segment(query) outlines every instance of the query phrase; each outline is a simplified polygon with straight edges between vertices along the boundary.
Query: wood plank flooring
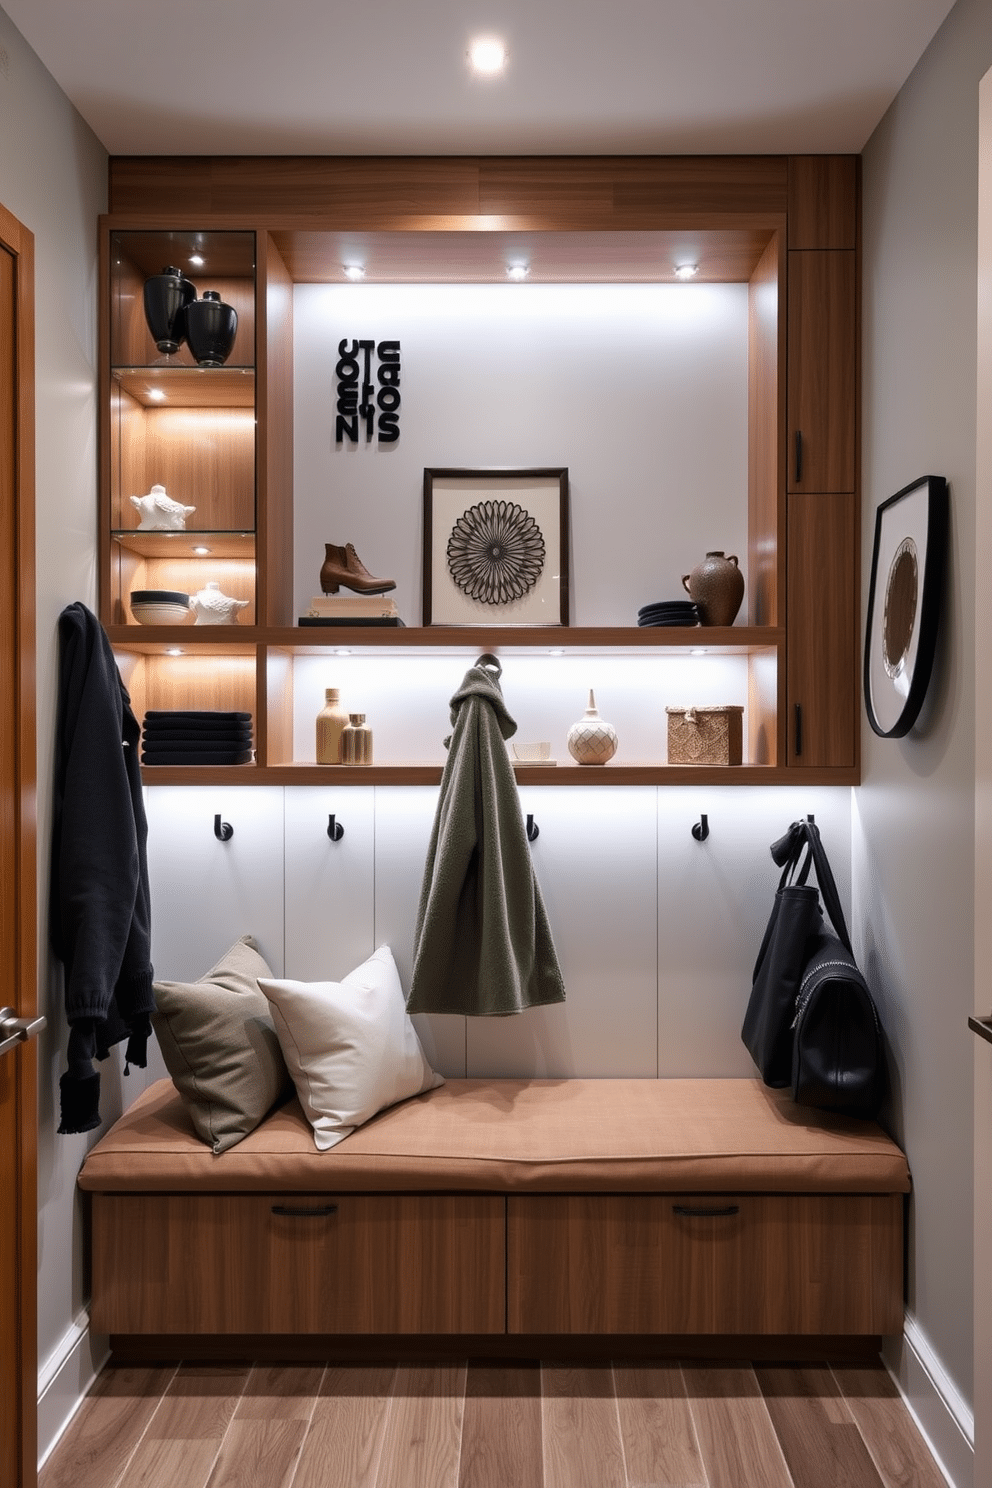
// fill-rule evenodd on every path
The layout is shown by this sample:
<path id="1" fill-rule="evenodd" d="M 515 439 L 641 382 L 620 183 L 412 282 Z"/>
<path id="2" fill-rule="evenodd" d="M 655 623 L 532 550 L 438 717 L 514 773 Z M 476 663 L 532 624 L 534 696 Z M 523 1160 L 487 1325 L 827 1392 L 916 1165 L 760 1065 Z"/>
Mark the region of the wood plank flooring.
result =
<path id="1" fill-rule="evenodd" d="M 105 1369 L 41 1472 L 38 1488 L 842 1488 L 947 1488 L 886 1371 L 880 1366 L 638 1362 L 597 1365 L 466 1360 L 460 1364 L 253 1366 L 187 1364 L 157 1368 L 124 1366 Z"/>

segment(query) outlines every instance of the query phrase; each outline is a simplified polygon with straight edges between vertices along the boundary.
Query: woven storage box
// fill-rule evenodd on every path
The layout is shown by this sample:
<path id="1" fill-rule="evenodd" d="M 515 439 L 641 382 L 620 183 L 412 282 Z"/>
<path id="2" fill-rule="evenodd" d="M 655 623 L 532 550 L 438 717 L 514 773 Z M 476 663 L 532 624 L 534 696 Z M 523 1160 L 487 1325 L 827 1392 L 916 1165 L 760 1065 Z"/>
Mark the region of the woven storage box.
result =
<path id="1" fill-rule="evenodd" d="M 742 736 L 743 706 L 729 705 L 720 707 L 682 708 L 667 707 L 668 723 L 668 763 L 675 765 L 740 765 L 742 761 Z"/>

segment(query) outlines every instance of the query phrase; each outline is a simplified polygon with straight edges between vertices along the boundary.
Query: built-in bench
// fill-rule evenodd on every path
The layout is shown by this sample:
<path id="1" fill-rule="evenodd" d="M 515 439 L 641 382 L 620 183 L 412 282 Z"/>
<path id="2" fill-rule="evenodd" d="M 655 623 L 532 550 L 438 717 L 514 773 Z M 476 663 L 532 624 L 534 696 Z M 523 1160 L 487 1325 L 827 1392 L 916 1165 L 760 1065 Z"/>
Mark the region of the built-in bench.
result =
<path id="1" fill-rule="evenodd" d="M 249 1137 L 218 1157 L 198 1139 L 170 1082 L 160 1081 L 145 1092 L 87 1156 L 78 1182 L 92 1197 L 92 1328 L 110 1335 L 118 1351 L 163 1353 L 164 1340 L 181 1338 L 187 1356 L 219 1338 L 467 1334 L 509 1341 L 537 1336 L 877 1336 L 902 1331 L 903 1211 L 910 1180 L 905 1156 L 877 1125 L 818 1115 L 754 1080 L 455 1080 L 386 1110 L 328 1152 L 319 1152 L 296 1100 L 276 1110 Z"/>

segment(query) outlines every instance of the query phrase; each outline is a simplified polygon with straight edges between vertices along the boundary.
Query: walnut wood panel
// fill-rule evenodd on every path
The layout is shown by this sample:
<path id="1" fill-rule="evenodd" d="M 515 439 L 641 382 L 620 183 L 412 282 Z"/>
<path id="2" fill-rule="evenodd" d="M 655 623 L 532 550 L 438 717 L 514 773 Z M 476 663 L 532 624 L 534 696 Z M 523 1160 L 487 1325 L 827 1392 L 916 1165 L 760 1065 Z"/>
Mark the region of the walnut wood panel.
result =
<path id="1" fill-rule="evenodd" d="M 858 245 L 858 229 L 859 157 L 850 155 L 794 156 L 789 158 L 788 192 L 789 250 L 821 249 L 854 250 Z"/>
<path id="2" fill-rule="evenodd" d="M 153 484 L 163 484 L 169 497 L 197 509 L 187 520 L 187 529 L 253 531 L 255 526 L 255 420 L 251 409 L 143 407 L 122 390 L 115 408 L 115 427 L 112 431 L 116 476 L 112 493 L 111 518 L 114 529 L 135 530 L 141 520 L 129 497 L 147 494 Z"/>
<path id="3" fill-rule="evenodd" d="M 833 491 L 853 492 L 856 488 L 857 421 L 857 261 L 855 252 L 805 251 L 788 254 L 788 489 L 808 492 Z M 797 456 L 796 439 L 802 442 Z"/>
<path id="4" fill-rule="evenodd" d="M 116 655 L 121 674 L 130 695 L 132 708 L 139 721 L 148 709 L 197 709 L 250 712 L 255 716 L 255 658 L 253 652 L 231 655 L 195 655 L 169 656 L 117 650 Z M 149 767 L 148 781 L 160 781 L 162 767 Z M 183 783 L 192 783 L 191 767 L 183 767 L 180 777 Z M 226 772 L 233 767 L 225 767 L 219 779 L 227 779 Z M 138 634 L 144 628 L 134 627 Z"/>
<path id="5" fill-rule="evenodd" d="M 509 217 L 529 219 L 533 226 L 650 226 L 660 213 L 697 219 L 703 214 L 784 213 L 787 200 L 787 160 L 780 156 L 730 157 L 451 157 L 114 157 L 109 164 L 109 200 L 112 213 L 160 214 L 164 219 L 229 214 L 262 219 L 291 217 L 348 226 L 431 225 L 440 220 L 462 217 Z"/>
<path id="6" fill-rule="evenodd" d="M 859 571 L 855 497 L 843 494 L 815 495 L 792 494 L 788 499 L 787 762 L 805 769 L 828 765 L 856 766 L 859 754 L 858 659 L 859 631 L 856 577 Z"/>
<path id="7" fill-rule="evenodd" d="M 671 282 L 675 264 L 694 261 L 700 268 L 694 282 L 748 282 L 768 245 L 771 228 L 705 229 L 689 226 L 680 229 L 565 232 L 516 230 L 401 232 L 290 230 L 271 233 L 295 283 L 345 283 L 344 265 L 359 261 L 365 268 L 365 283 L 505 283 L 508 263 L 523 260 L 529 265 L 528 283 Z"/>
<path id="8" fill-rule="evenodd" d="M 106 1332 L 270 1333 L 504 1332 L 504 1199 L 484 1196 L 345 1196 L 281 1195 L 95 1195 L 93 1206 L 93 1327 Z M 273 1205 L 312 1210 L 334 1203 L 336 1211 L 323 1217 L 274 1214 Z"/>
<path id="9" fill-rule="evenodd" d="M 259 553 L 259 613 L 267 624 L 291 624 L 293 601 L 294 467 L 293 444 L 293 286 L 284 262 L 270 238 L 263 234 L 259 237 L 259 296 L 264 309 L 259 328 L 259 392 L 258 459 L 260 490 L 258 508 Z"/>
<path id="10" fill-rule="evenodd" d="M 507 1228 L 508 1332 L 589 1333 L 810 1333 L 830 1331 L 853 1334 L 898 1331 L 902 1314 L 902 1208 L 899 1196 L 737 1195 L 589 1196 L 510 1196 Z M 724 1214 L 698 1213 L 709 1208 L 734 1210 Z M 680 1204 L 693 1212 L 686 1218 L 675 1211 Z"/>
<path id="11" fill-rule="evenodd" d="M 194 367 L 170 367 L 131 368 L 114 370 L 114 382 L 144 408 L 199 409 L 233 408 L 255 410 L 255 379 L 253 370 L 244 368 L 201 369 Z"/>
<path id="12" fill-rule="evenodd" d="M 0 205 L 0 597 L 4 618 L 0 640 L 0 695 L 4 700 L 0 729 L 0 961 L 5 1002 L 24 1018 L 37 1012 L 35 584 L 34 237 L 16 218 Z M 37 1247 L 37 1044 L 33 1042 L 0 1057 L 0 1190 L 4 1195 L 0 1227 L 0 1488 L 29 1488 L 37 1479 L 37 1294 L 35 1282 Z"/>
<path id="13" fill-rule="evenodd" d="M 747 759 L 755 766 L 775 766 L 785 757 L 780 742 L 779 715 L 780 669 L 776 653 L 752 653 L 748 666 L 748 724 Z"/>
<path id="14" fill-rule="evenodd" d="M 784 316 L 780 308 L 779 286 L 784 266 L 782 234 L 773 235 L 750 279 L 748 297 L 748 567 L 749 579 L 748 616 L 750 625 L 777 625 L 782 579 L 782 552 L 778 535 L 781 529 L 782 447 L 779 435 L 784 409 Z"/>

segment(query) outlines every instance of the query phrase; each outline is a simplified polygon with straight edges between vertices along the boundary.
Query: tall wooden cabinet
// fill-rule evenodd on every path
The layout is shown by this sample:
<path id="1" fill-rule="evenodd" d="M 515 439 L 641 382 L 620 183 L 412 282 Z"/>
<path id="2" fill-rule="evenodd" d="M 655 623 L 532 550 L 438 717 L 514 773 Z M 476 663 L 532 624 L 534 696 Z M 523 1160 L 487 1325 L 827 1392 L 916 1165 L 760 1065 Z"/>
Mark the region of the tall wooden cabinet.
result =
<path id="1" fill-rule="evenodd" d="M 858 780 L 858 161 L 853 157 L 773 157 L 366 160 L 115 159 L 110 163 L 111 214 L 102 221 L 101 612 L 139 714 L 149 707 L 239 708 L 254 714 L 257 761 L 242 767 L 158 767 L 155 783 L 326 784 L 329 769 L 293 758 L 294 675 L 300 659 L 345 644 L 354 651 L 416 657 L 426 646 L 460 655 L 558 647 L 629 657 L 707 650 L 745 657 L 749 727 L 742 767 L 679 767 L 656 762 L 518 772 L 524 784 L 853 783 Z M 690 242 L 703 279 L 748 284 L 748 613 L 730 629 L 648 631 L 629 628 L 510 629 L 299 630 L 293 612 L 293 285 L 340 280 L 345 243 L 361 240 L 383 281 L 480 282 L 500 277 L 507 243 L 530 247 L 533 280 L 657 282 Z M 175 261 L 202 290 L 216 289 L 239 310 L 238 343 L 224 368 L 197 368 L 188 355 L 161 359 L 143 323 L 143 279 Z M 135 588 L 197 590 L 208 576 L 247 603 L 236 626 L 139 627 L 127 600 Z M 157 482 L 196 508 L 182 533 L 139 532 L 133 497 Z M 394 764 L 332 769 L 338 784 L 424 784 L 439 780 L 440 766 Z"/>

